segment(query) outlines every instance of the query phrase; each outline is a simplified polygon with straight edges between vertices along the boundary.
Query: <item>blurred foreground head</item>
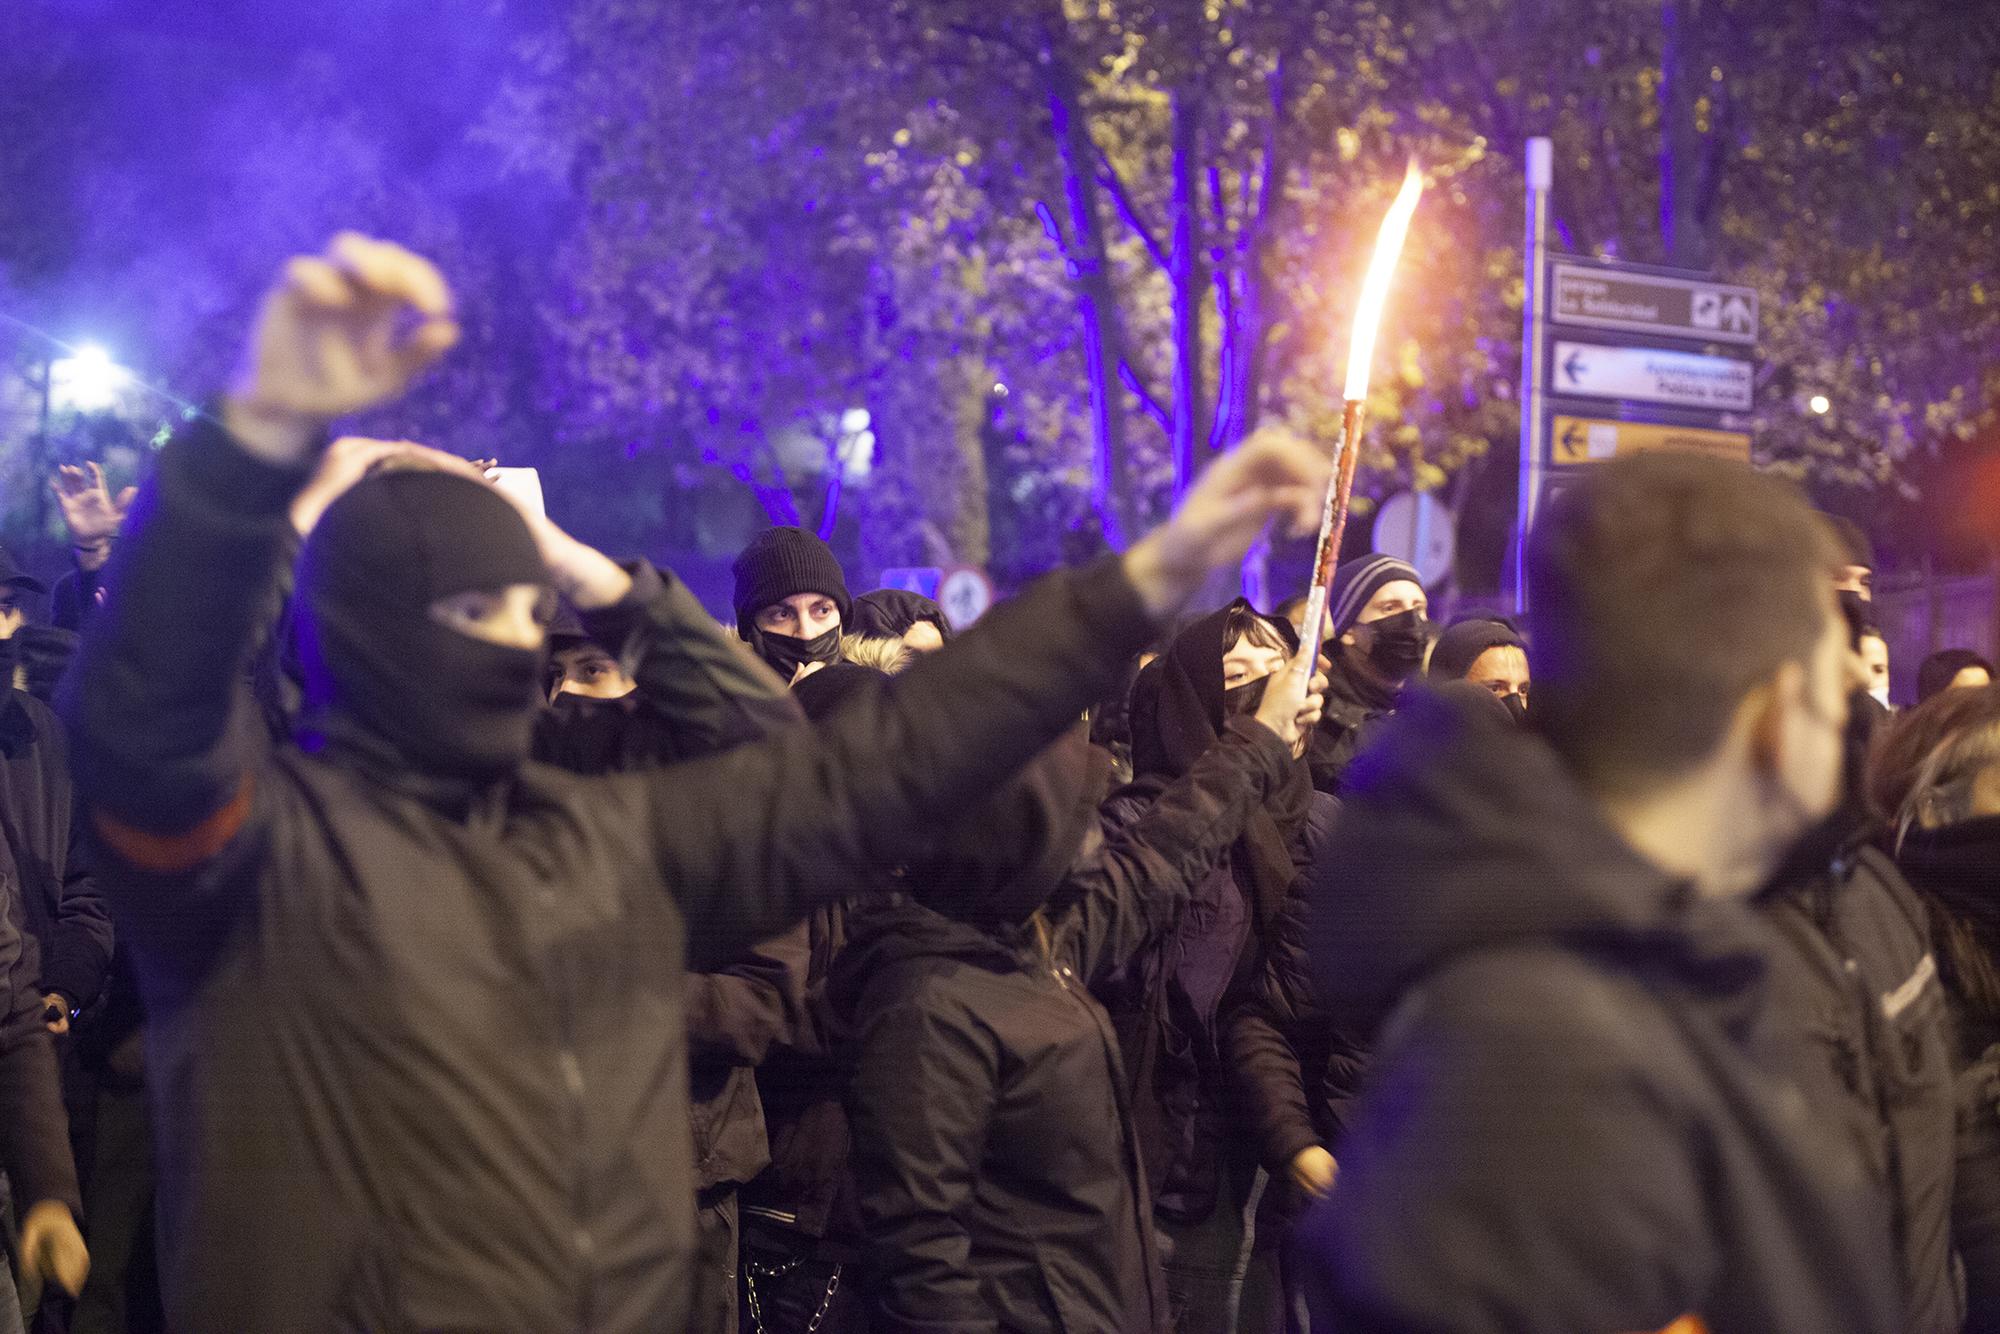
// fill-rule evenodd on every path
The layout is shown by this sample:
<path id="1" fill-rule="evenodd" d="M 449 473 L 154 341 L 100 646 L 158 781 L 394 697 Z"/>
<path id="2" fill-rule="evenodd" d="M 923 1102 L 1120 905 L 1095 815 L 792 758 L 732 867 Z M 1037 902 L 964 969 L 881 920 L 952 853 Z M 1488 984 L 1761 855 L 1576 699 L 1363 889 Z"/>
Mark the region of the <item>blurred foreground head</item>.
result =
<path id="1" fill-rule="evenodd" d="M 1533 723 L 1593 791 L 1608 798 L 1642 798 L 1681 785 L 1706 783 L 1731 794 L 1744 830 L 1775 851 L 1831 812 L 1840 793 L 1843 734 L 1857 665 L 1830 584 L 1845 559 L 1824 522 L 1789 485 L 1743 466 L 1699 457 L 1655 454 L 1607 463 L 1561 495 L 1539 521 L 1531 539 L 1528 579 L 1536 657 Z"/>

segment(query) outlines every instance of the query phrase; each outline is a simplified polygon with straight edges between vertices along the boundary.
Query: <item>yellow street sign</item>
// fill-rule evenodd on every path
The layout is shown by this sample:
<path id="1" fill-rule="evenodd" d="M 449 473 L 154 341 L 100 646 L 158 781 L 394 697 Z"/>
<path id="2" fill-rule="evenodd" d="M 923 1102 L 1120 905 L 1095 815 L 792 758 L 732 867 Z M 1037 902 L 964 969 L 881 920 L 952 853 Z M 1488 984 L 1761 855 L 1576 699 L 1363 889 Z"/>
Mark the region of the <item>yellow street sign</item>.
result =
<path id="1" fill-rule="evenodd" d="M 1695 453 L 1745 462 L 1750 458 L 1751 437 L 1746 433 L 1555 415 L 1551 435 L 1554 463 L 1561 465 L 1598 462 L 1625 455 L 1655 450 Z"/>

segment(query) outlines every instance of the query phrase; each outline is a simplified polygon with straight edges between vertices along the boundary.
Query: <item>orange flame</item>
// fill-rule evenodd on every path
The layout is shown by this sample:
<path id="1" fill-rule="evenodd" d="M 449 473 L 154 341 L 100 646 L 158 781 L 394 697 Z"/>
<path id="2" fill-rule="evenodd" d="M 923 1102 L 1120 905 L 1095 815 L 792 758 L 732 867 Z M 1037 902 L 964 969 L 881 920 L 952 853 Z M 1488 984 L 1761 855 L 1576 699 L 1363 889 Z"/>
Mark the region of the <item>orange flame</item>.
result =
<path id="1" fill-rule="evenodd" d="M 1345 394 L 1347 401 L 1364 401 L 1366 397 L 1380 320 L 1393 273 L 1396 267 L 1424 184 L 1418 164 L 1412 159 L 1401 187 L 1381 225 L 1376 246 L 1365 278 L 1352 329 Z"/>

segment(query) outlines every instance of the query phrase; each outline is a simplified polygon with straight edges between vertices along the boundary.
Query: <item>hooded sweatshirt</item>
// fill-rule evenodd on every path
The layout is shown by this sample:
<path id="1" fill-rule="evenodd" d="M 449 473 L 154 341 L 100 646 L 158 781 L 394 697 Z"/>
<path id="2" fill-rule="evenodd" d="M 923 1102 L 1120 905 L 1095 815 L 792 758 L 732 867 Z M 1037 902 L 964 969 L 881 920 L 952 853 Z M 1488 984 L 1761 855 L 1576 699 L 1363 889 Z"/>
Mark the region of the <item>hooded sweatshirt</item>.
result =
<path id="1" fill-rule="evenodd" d="M 1631 850 L 1544 742 L 1462 699 L 1431 695 L 1411 702 L 1351 771 L 1346 805 L 1316 873 L 1313 944 L 1322 1001 L 1364 1034 L 1379 1026 L 1369 1085 L 1349 1117 L 1337 1189 L 1309 1222 L 1318 1313 L 1342 1331 L 1640 1331 L 1696 1314 L 1713 1334 L 1874 1334 L 1898 1328 L 1897 1294 L 1882 1201 L 1848 1146 L 1790 1082 L 1767 988 L 1769 937 L 1746 903 L 1703 899 Z"/>
<path id="2" fill-rule="evenodd" d="M 1262 724 L 1241 719 L 1120 838 L 1077 861 L 1095 832 L 1090 809 L 1102 766 L 1077 736 L 1058 744 L 911 867 L 915 898 L 856 918 L 829 983 L 828 1002 L 853 1037 L 854 1071 L 850 1094 L 856 1171 L 879 1333 L 949 1330 L 956 1334 L 1054 1334 L 1075 1330 L 1151 1334 L 1168 1326 L 1146 1180 L 1112 1024 L 1089 990 L 1172 923 L 1194 882 L 1217 862 L 1270 790 L 1295 766 L 1286 747 Z"/>

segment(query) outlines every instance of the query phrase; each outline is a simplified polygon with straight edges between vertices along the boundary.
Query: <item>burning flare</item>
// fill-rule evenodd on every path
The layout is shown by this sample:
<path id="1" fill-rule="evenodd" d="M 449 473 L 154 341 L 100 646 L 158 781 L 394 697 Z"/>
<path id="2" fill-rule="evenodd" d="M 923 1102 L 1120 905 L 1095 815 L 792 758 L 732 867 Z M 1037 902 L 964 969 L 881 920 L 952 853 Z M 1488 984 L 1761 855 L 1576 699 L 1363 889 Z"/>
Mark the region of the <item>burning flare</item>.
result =
<path id="1" fill-rule="evenodd" d="M 1414 159 L 1409 164 L 1403 184 L 1382 223 L 1354 316 L 1344 397 L 1348 402 L 1365 401 L 1380 321 L 1390 284 L 1423 188 L 1422 173 Z"/>

